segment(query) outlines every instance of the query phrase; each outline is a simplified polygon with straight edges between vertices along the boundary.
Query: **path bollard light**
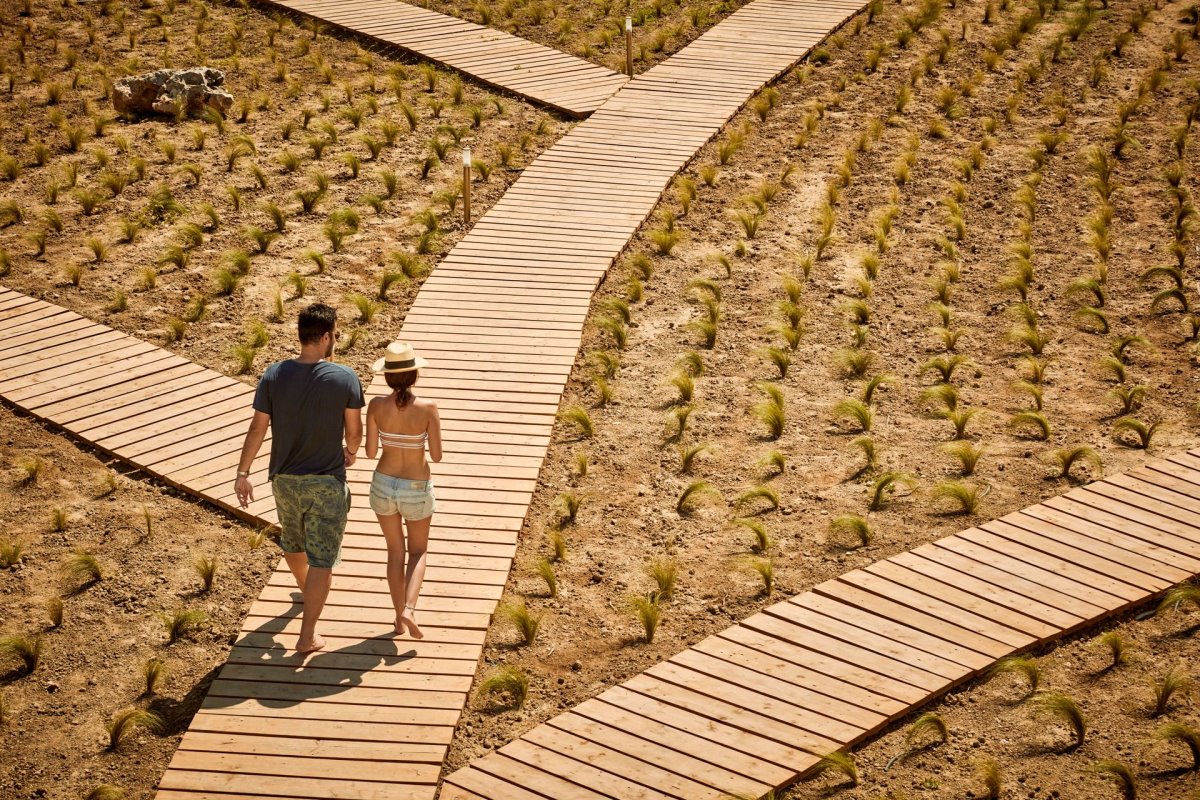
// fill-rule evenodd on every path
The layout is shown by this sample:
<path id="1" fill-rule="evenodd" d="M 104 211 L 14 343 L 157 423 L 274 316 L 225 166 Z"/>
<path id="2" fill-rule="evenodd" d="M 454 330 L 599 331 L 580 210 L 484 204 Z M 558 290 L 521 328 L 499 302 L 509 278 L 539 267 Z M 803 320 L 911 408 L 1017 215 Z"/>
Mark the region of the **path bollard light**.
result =
<path id="1" fill-rule="evenodd" d="M 472 161 L 470 147 L 463 149 L 463 185 L 462 189 L 463 199 L 463 216 L 465 224 L 469 224 L 471 216 L 471 173 Z"/>
<path id="2" fill-rule="evenodd" d="M 625 20 L 626 67 L 626 72 L 628 77 L 633 78 L 632 30 L 633 26 L 631 17 L 627 16 Z"/>

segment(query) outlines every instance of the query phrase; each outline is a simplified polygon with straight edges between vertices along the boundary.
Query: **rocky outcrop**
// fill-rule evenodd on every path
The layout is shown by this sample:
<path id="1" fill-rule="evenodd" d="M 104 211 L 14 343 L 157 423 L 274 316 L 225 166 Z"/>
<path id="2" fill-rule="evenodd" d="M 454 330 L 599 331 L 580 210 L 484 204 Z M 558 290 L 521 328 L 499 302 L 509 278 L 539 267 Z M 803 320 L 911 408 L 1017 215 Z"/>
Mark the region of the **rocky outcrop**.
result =
<path id="1" fill-rule="evenodd" d="M 120 79 L 114 87 L 113 96 L 114 107 L 119 113 L 141 116 L 156 114 L 179 116 L 181 107 L 187 116 L 202 117 L 207 108 L 213 108 L 225 114 L 232 105 L 234 97 L 223 89 L 224 72 L 207 66 L 181 70 L 165 69 Z"/>

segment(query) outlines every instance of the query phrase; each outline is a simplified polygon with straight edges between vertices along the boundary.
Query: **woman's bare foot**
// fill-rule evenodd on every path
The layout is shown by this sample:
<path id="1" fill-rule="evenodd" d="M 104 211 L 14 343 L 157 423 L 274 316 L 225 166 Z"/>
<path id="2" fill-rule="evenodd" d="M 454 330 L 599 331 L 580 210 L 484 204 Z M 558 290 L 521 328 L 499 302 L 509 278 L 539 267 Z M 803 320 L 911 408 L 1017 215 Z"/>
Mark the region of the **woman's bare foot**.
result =
<path id="1" fill-rule="evenodd" d="M 407 632 L 415 639 L 423 639 L 423 634 L 415 619 L 414 613 L 415 609 L 406 605 L 398 618 L 398 630 L 401 624 Z"/>
<path id="2" fill-rule="evenodd" d="M 316 635 L 310 643 L 297 642 L 296 652 L 300 654 L 305 654 L 317 651 L 323 648 L 326 643 L 324 639 Z"/>

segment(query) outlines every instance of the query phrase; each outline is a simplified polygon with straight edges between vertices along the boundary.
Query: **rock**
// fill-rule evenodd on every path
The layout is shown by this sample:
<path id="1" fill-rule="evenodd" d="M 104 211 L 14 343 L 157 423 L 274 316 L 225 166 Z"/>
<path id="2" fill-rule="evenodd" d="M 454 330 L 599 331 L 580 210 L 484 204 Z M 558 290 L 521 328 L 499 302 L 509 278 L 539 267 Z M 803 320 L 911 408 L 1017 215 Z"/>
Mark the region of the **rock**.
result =
<path id="1" fill-rule="evenodd" d="M 162 114 L 177 116 L 182 106 L 187 116 L 200 117 L 207 108 L 214 108 L 224 115 L 233 105 L 233 96 L 223 89 L 224 72 L 207 66 L 181 70 L 165 69 L 119 79 L 114 88 L 112 101 L 117 112 L 138 115 Z"/>

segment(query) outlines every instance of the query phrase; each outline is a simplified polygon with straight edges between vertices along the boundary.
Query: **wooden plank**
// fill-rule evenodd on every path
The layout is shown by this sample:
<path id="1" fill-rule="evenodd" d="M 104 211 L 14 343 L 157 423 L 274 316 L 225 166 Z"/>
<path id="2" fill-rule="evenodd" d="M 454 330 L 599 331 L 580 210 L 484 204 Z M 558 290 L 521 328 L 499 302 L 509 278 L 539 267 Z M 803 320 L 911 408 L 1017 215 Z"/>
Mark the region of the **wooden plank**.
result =
<path id="1" fill-rule="evenodd" d="M 667 744 L 678 747 L 677 734 L 687 735 L 664 726 L 653 726 L 662 738 L 652 741 L 628 732 L 630 721 L 638 733 L 644 733 L 641 717 L 634 723 L 625 715 L 626 724 L 606 724 L 573 711 L 553 718 L 540 729 L 544 730 L 535 741 L 540 743 L 564 732 L 597 745 L 604 750 L 630 758 L 623 774 L 642 776 L 643 765 L 666 772 L 665 780 L 653 783 L 654 788 L 687 798 L 716 790 L 727 795 L 747 788 L 767 790 L 768 786 L 710 763 L 707 758 L 696 758 L 696 753 L 716 753 L 718 746 L 689 735 L 689 742 L 698 749 L 690 752 L 673 751 Z M 585 704 L 595 714 L 604 715 L 607 710 L 619 715 L 619 710 L 604 703 L 588 700 Z M 671 783 L 681 777 L 689 781 L 682 784 Z"/>
<path id="2" fill-rule="evenodd" d="M 746 791 L 766 791 L 771 786 L 751 777 L 757 765 L 768 766 L 763 762 L 745 766 L 751 775 L 742 775 L 720 766 L 716 762 L 730 750 L 642 717 L 637 717 L 600 701 L 590 699 L 573 711 L 551 719 L 545 727 L 550 736 L 554 730 L 564 731 L 613 751 L 681 776 L 686 776 L 705 787 L 731 794 Z M 628 732 L 631 728 L 641 735 L 649 733 L 655 738 L 649 740 Z M 639 765 L 633 764 L 627 775 L 637 772 Z M 705 789 L 689 789 L 693 794 Z"/>

